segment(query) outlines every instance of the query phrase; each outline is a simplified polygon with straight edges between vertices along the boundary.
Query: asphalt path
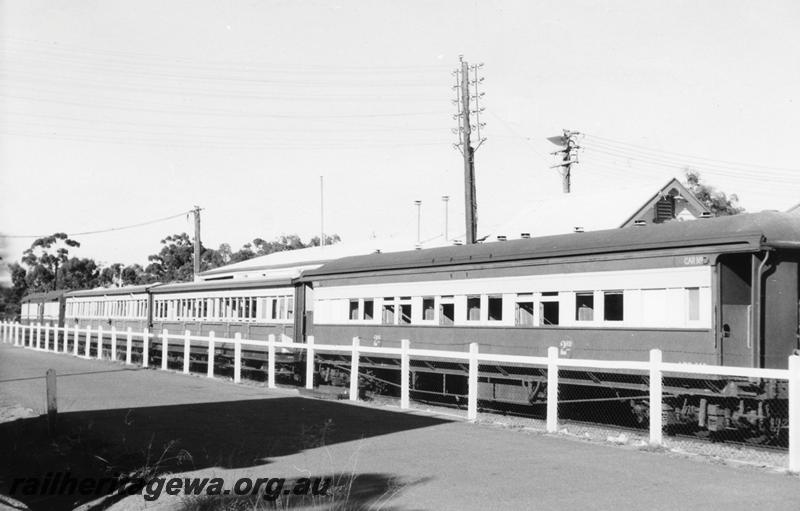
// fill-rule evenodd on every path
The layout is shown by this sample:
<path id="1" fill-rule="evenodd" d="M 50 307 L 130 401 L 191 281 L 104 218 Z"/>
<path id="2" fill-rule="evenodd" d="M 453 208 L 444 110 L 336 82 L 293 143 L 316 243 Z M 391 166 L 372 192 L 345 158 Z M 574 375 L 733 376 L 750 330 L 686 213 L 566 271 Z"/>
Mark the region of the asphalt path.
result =
<path id="1" fill-rule="evenodd" d="M 103 442 L 83 442 L 84 451 L 97 444 L 100 457 L 109 464 L 130 470 L 142 461 L 134 456 L 144 444 L 150 451 L 179 446 L 184 456 L 170 456 L 163 469 L 207 477 L 223 477 L 228 485 L 240 477 L 265 478 L 334 477 L 339 509 L 534 509 L 617 510 L 621 509 L 800 510 L 800 477 L 770 471 L 712 463 L 698 458 L 575 440 L 561 436 L 475 424 L 417 412 L 401 412 L 393 408 L 303 398 L 290 390 L 275 390 L 150 369 L 133 369 L 117 363 L 85 359 L 0 345 L 0 402 L 20 404 L 38 414 L 44 412 L 45 371 L 52 367 L 58 374 L 60 423 L 71 432 L 81 430 L 87 438 L 101 438 Z M 48 470 L 63 470 L 63 456 L 28 452 L 41 443 L 42 418 L 30 418 L 0 425 L 4 454 L 16 465 L 2 468 L 0 487 L 4 493 L 13 477 L 31 477 Z M 162 497 L 146 503 L 140 495 L 117 502 L 115 509 L 181 509 L 183 497 Z M 15 496 L 34 509 L 67 508 L 78 503 L 50 498 Z M 88 463 L 81 469 L 91 474 L 97 467 Z"/>

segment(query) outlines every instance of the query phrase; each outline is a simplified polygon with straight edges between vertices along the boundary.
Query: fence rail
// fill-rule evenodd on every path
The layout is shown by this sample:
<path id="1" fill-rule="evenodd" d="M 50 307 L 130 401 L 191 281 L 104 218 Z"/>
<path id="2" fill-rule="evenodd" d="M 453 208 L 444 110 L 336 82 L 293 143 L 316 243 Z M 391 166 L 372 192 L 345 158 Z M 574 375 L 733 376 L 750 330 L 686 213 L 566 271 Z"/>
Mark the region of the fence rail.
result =
<path id="1" fill-rule="evenodd" d="M 788 471 L 800 474 L 800 355 L 791 355 L 788 360 L 788 369 L 766 369 L 663 362 L 661 350 L 651 349 L 649 361 L 619 361 L 560 358 L 558 347 L 549 347 L 547 357 L 504 355 L 480 353 L 478 343 L 470 343 L 468 352 L 410 348 L 410 341 L 403 339 L 400 348 L 361 346 L 359 337 L 354 337 L 349 345 L 315 345 L 313 336 L 308 336 L 308 343 L 298 343 L 285 336 L 279 339 L 270 334 L 267 341 L 244 339 L 237 332 L 233 338 L 216 337 L 213 331 L 206 336 L 192 335 L 188 330 L 181 334 L 171 334 L 166 330 L 156 333 L 144 329 L 138 333 L 129 328 L 123 331 L 87 327 L 83 329 L 36 324 L 25 325 L 0 321 L 0 341 L 35 350 L 67 353 L 84 358 L 91 358 L 93 344 L 95 358 L 102 358 L 106 337 L 110 338 L 110 352 L 113 360 L 120 361 L 120 350 L 124 355 L 124 364 L 133 365 L 133 340 L 141 341 L 141 366 L 148 367 L 150 345 L 157 342 L 161 350 L 161 369 L 167 370 L 170 347 L 182 344 L 182 373 L 190 373 L 192 346 L 204 345 L 207 358 L 207 377 L 214 377 L 216 347 L 233 345 L 233 381 L 241 382 L 243 346 L 267 349 L 267 387 L 276 387 L 275 373 L 277 350 L 306 350 L 305 388 L 313 388 L 316 351 L 350 354 L 349 400 L 358 401 L 359 360 L 361 355 L 380 355 L 400 358 L 400 409 L 408 409 L 410 405 L 410 358 L 431 358 L 468 362 L 467 420 L 476 420 L 478 407 L 478 364 L 488 362 L 547 367 L 546 431 L 552 433 L 558 432 L 558 382 L 560 369 L 596 369 L 641 371 L 649 376 L 649 403 L 661 403 L 663 396 L 662 380 L 665 373 L 731 376 L 784 380 L 788 381 Z M 651 445 L 663 445 L 663 426 L 661 413 L 650 413 L 649 440 Z"/>

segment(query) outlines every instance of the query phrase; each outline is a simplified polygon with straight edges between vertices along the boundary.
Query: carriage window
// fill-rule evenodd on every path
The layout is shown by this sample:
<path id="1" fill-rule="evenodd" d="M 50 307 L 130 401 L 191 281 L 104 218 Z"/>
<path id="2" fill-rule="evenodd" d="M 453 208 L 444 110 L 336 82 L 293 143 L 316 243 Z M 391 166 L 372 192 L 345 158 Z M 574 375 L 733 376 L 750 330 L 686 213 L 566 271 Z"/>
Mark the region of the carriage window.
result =
<path id="1" fill-rule="evenodd" d="M 488 319 L 491 321 L 502 321 L 502 309 L 503 309 L 501 296 L 488 296 Z"/>
<path id="2" fill-rule="evenodd" d="M 428 321 L 434 320 L 434 298 L 429 297 L 427 298 L 423 298 L 422 303 L 422 319 Z"/>
<path id="3" fill-rule="evenodd" d="M 576 312 L 575 319 L 578 321 L 593 321 L 594 298 L 593 293 L 576 293 Z"/>
<path id="4" fill-rule="evenodd" d="M 531 302 L 518 302 L 516 309 L 516 325 L 521 326 L 534 326 L 534 304 L 531 300 Z"/>
<path id="5" fill-rule="evenodd" d="M 688 300 L 687 298 L 688 312 L 688 321 L 698 321 L 700 318 L 700 316 L 699 288 L 695 287 L 696 288 L 687 288 Z"/>
<path id="6" fill-rule="evenodd" d="M 454 325 L 454 303 L 442 303 L 440 306 L 440 318 L 439 325 Z"/>
<path id="7" fill-rule="evenodd" d="M 387 304 L 386 303 L 383 305 L 382 324 L 394 324 L 395 306 L 393 303 Z"/>
<path id="8" fill-rule="evenodd" d="M 359 319 L 358 314 L 359 304 L 357 299 L 351 299 L 349 302 L 349 316 L 350 320 L 355 320 Z"/>
<path id="9" fill-rule="evenodd" d="M 294 299 L 292 296 L 288 296 L 290 297 L 287 297 L 287 318 L 285 319 L 293 319 L 294 307 Z"/>
<path id="10" fill-rule="evenodd" d="M 400 313 L 399 324 L 411 324 L 411 304 L 400 304 Z"/>
<path id="11" fill-rule="evenodd" d="M 255 298 L 251 298 L 250 305 L 250 316 L 248 316 L 252 319 L 254 319 L 258 316 L 256 314 L 257 308 L 257 299 Z"/>
<path id="12" fill-rule="evenodd" d="M 559 302 L 555 301 L 542 301 L 541 304 L 541 325 L 559 325 Z"/>
<path id="13" fill-rule="evenodd" d="M 623 311 L 623 291 L 612 291 L 610 292 L 604 292 L 604 319 L 607 321 L 622 321 L 624 316 Z"/>
<path id="14" fill-rule="evenodd" d="M 472 321 L 476 321 L 480 320 L 480 296 L 467 296 L 467 320 Z"/>
<path id="15" fill-rule="evenodd" d="M 364 318 L 362 319 L 368 320 L 372 320 L 374 313 L 374 301 L 371 299 L 364 299 Z"/>

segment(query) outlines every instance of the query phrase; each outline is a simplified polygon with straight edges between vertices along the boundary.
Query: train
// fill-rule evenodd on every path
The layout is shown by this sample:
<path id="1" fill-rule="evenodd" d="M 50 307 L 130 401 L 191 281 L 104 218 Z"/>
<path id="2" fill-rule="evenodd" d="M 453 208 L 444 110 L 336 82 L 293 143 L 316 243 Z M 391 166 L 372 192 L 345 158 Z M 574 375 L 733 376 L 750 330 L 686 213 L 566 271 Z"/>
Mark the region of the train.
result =
<path id="1" fill-rule="evenodd" d="M 788 357 L 800 348 L 800 217 L 787 213 L 763 212 L 723 217 L 541 237 L 332 258 L 312 264 L 298 264 L 295 274 L 281 278 L 216 280 L 129 288 L 67 292 L 60 298 L 61 324 L 85 325 L 98 320 L 109 326 L 187 330 L 203 335 L 213 329 L 220 335 L 262 339 L 271 334 L 302 342 L 313 334 L 315 344 L 342 344 L 354 337 L 377 346 L 397 347 L 404 338 L 417 348 L 464 351 L 469 343 L 478 342 L 483 353 L 546 356 L 548 346 L 559 346 L 562 356 L 606 360 L 646 360 L 651 349 L 661 349 L 664 361 L 760 368 L 786 368 Z M 710 431 L 744 430 L 773 442 L 785 428 L 786 382 L 720 377 L 669 376 L 663 383 L 667 395 L 661 411 L 668 426 L 698 425 Z M 479 398 L 482 402 L 534 405 L 540 402 L 546 386 L 546 371 L 484 363 L 479 370 Z M 623 371 L 562 371 L 562 381 L 580 391 L 604 389 L 627 401 L 634 417 L 645 422 L 651 411 L 642 393 L 647 377 Z M 465 395 L 466 367 L 450 360 L 412 360 L 412 392 L 445 397 Z M 348 376 L 340 369 L 347 357 L 321 352 L 316 355 L 318 385 L 335 384 Z M 377 380 L 390 384 L 398 382 L 398 360 L 369 356 L 360 365 Z M 284 351 L 283 362 L 296 364 L 301 354 Z"/>

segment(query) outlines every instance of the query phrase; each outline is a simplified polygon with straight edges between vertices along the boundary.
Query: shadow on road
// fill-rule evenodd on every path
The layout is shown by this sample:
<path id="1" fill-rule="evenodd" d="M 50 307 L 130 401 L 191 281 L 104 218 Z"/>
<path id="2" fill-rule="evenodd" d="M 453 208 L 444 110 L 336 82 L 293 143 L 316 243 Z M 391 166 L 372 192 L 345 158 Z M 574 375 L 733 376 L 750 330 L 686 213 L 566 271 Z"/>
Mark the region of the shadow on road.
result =
<path id="1" fill-rule="evenodd" d="M 270 458 L 287 455 L 321 446 L 442 424 L 448 421 L 435 418 L 349 405 L 337 402 L 287 397 L 277 398 L 66 413 L 59 415 L 57 439 L 50 440 L 44 416 L 0 424 L 0 466 L 0 492 L 23 502 L 33 509 L 71 509 L 78 505 L 98 499 L 111 489 L 88 495 L 59 495 L 59 488 L 43 492 L 20 478 L 37 478 L 40 482 L 59 473 L 68 473 L 75 478 L 107 478 L 122 475 L 148 478 L 168 472 L 182 472 L 212 467 L 241 468 L 266 464 Z M 380 487 L 382 483 L 372 482 L 369 487 Z M 391 476 L 379 476 L 389 481 Z"/>

